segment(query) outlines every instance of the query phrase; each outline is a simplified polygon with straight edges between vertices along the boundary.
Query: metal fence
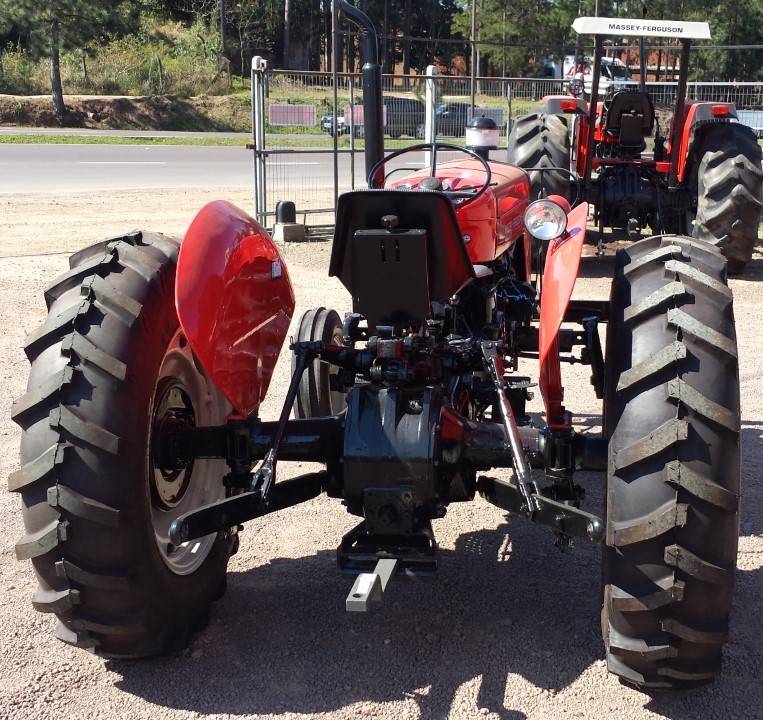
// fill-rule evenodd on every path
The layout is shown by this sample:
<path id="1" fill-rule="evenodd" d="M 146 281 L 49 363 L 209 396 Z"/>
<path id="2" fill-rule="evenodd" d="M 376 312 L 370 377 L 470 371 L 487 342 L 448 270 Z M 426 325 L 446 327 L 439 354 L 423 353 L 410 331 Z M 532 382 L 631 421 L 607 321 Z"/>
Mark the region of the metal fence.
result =
<path id="1" fill-rule="evenodd" d="M 365 186 L 363 167 L 363 100 L 360 75 L 339 72 L 335 88 L 331 72 L 268 71 L 261 59 L 254 59 L 252 73 L 252 83 L 256 202 L 258 220 L 270 225 L 278 200 L 293 200 L 307 225 L 331 226 L 336 197 L 343 191 Z M 473 106 L 471 78 L 433 74 L 429 76 L 383 76 L 383 95 L 386 150 L 392 150 L 423 142 L 426 114 L 431 113 L 436 137 L 462 145 L 467 122 L 475 115 L 491 116 L 500 128 L 502 146 L 493 156 L 504 158 L 506 144 L 514 119 L 531 111 L 545 95 L 566 93 L 566 80 L 549 78 L 475 78 Z M 736 103 L 741 121 L 749 124 L 763 137 L 763 82 L 691 82 L 686 87 L 689 99 Z M 659 112 L 661 126 L 667 127 L 677 88 L 677 82 L 648 82 L 647 87 Z"/>

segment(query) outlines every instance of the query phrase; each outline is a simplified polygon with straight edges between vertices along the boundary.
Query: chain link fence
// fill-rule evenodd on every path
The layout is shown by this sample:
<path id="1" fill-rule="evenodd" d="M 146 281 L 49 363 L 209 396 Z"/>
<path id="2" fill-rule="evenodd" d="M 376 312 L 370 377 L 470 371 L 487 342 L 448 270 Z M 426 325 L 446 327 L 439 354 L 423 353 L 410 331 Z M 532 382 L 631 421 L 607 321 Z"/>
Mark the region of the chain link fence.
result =
<path id="1" fill-rule="evenodd" d="M 324 227 L 333 224 L 333 210 L 338 194 L 357 187 L 365 187 L 363 159 L 363 94 L 360 74 L 338 73 L 335 88 L 332 73 L 265 70 L 253 74 L 253 87 L 262 87 L 261 96 L 254 110 L 263 132 L 259 148 L 255 142 L 256 161 L 260 163 L 264 186 L 258 189 L 258 220 L 271 225 L 278 200 L 295 200 L 300 217 L 309 225 Z M 387 75 L 383 77 L 385 148 L 389 151 L 423 142 L 426 113 L 432 112 L 436 139 L 463 145 L 466 125 L 475 115 L 491 117 L 500 129 L 501 145 L 493 156 L 503 160 L 510 130 L 515 119 L 532 111 L 546 95 L 567 94 L 566 79 L 474 77 L 435 75 L 430 78 L 435 88 L 429 97 L 433 107 L 427 108 L 426 76 Z M 763 137 L 763 82 L 690 82 L 687 88 L 688 99 L 736 103 L 740 119 Z M 666 131 L 677 92 L 677 82 L 648 82 L 646 86 L 657 109 L 661 127 Z M 408 158 L 407 165 L 424 163 L 424 153 Z"/>

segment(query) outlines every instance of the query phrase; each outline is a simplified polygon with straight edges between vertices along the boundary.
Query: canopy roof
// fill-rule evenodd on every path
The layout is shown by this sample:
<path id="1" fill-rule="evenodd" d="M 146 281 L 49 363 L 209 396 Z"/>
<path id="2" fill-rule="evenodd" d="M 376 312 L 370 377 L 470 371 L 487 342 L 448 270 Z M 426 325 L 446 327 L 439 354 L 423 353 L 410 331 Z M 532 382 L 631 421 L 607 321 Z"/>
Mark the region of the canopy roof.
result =
<path id="1" fill-rule="evenodd" d="M 711 39 L 710 30 L 708 22 L 689 22 L 662 20 L 612 18 L 606 17 L 579 17 L 573 22 L 572 27 L 578 34 L 595 35 L 670 37 L 682 39 Z"/>

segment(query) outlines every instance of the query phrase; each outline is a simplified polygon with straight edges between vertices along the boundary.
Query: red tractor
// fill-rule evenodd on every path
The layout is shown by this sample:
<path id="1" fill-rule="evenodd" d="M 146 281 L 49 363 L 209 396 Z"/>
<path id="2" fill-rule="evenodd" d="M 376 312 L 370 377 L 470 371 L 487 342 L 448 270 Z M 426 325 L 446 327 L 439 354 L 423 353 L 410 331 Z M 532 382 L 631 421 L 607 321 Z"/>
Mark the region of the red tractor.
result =
<path id="1" fill-rule="evenodd" d="M 382 146 L 380 75 L 375 31 L 368 17 L 343 1 L 341 10 L 359 26 L 362 42 L 369 190 L 350 191 L 339 199 L 329 274 L 339 278 L 352 297 L 352 310 L 343 317 L 322 307 L 304 313 L 291 346 L 293 372 L 278 420 L 263 420 L 258 414 L 292 318 L 294 298 L 287 268 L 265 229 L 231 204 L 216 201 L 201 209 L 181 243 L 159 234 L 140 232 L 104 241 L 72 255 L 69 269 L 45 289 L 49 318 L 25 343 L 31 369 L 27 392 L 13 406 L 13 418 L 22 428 L 20 469 L 9 478 L 10 489 L 21 494 L 26 535 L 15 545 L 18 558 L 32 561 L 39 583 L 32 604 L 58 617 L 57 638 L 105 657 L 142 658 L 182 648 L 225 588 L 227 559 L 236 551 L 241 523 L 327 493 L 361 520 L 338 544 L 339 569 L 357 576 L 345 603 L 348 610 L 365 610 L 395 578 L 433 574 L 439 561 L 431 520 L 444 517 L 451 502 L 471 502 L 477 494 L 516 517 L 548 526 L 563 550 L 576 539 L 603 544 L 602 629 L 609 669 L 628 682 L 642 687 L 676 687 L 707 682 L 718 673 L 732 599 L 738 537 L 740 404 L 734 318 L 724 256 L 710 243 L 676 234 L 643 239 L 618 253 L 610 301 L 573 300 L 589 206 L 551 197 L 532 201 L 529 174 L 513 165 L 488 160 L 484 148 L 462 149 L 463 159 L 438 163 L 438 154 L 453 146 L 428 145 L 432 165 L 384 187 L 386 162 Z M 563 396 L 561 366 L 575 351 L 590 367 L 593 390 L 604 402 L 603 435 L 577 432 Z M 606 507 L 585 508 L 579 469 L 604 471 Z M 281 462 L 321 462 L 322 471 L 280 478 Z M 541 417 L 530 417 L 526 405 L 535 376 L 546 407 Z M 536 366 L 532 377 L 518 373 L 520 363 Z M 606 355 L 598 330 L 606 324 Z"/>
<path id="2" fill-rule="evenodd" d="M 642 228 L 650 227 L 653 234 L 682 233 L 717 245 L 728 259 L 729 274 L 740 274 L 751 257 L 758 232 L 763 196 L 763 174 L 760 148 L 753 130 L 738 121 L 734 103 L 687 101 L 686 92 L 691 39 L 710 39 L 708 23 L 594 18 L 578 18 L 572 26 L 578 33 L 596 36 L 590 104 L 575 96 L 547 96 L 539 110 L 518 119 L 509 138 L 509 161 L 530 171 L 533 195 L 559 194 L 591 203 L 597 224 L 599 252 L 603 250 L 604 227 L 626 230 L 631 238 L 640 237 Z M 674 110 L 669 122 L 664 115 L 661 123 L 652 97 L 646 90 L 646 63 L 643 36 L 679 38 L 682 43 Z M 604 36 L 640 36 L 641 56 L 640 86 L 611 84 L 603 100 L 598 98 Z M 536 171 L 550 167 L 561 168 L 557 173 Z M 647 154 L 647 140 L 652 150 Z"/>

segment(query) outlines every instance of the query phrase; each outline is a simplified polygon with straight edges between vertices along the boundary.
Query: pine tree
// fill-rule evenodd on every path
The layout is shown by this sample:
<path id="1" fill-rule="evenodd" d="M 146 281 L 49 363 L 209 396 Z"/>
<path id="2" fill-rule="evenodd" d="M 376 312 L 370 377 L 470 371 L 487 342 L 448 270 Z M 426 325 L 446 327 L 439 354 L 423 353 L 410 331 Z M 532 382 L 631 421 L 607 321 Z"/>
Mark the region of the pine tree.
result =
<path id="1" fill-rule="evenodd" d="M 66 113 L 60 69 L 60 55 L 63 50 L 82 49 L 93 43 L 106 40 L 114 35 L 128 32 L 136 28 L 142 3 L 120 0 L 100 0 L 96 3 L 89 0 L 0 0 L 0 19 L 13 24 L 24 36 L 30 52 L 35 56 L 48 58 L 50 65 L 51 91 L 53 106 L 59 122 L 63 122 Z"/>

